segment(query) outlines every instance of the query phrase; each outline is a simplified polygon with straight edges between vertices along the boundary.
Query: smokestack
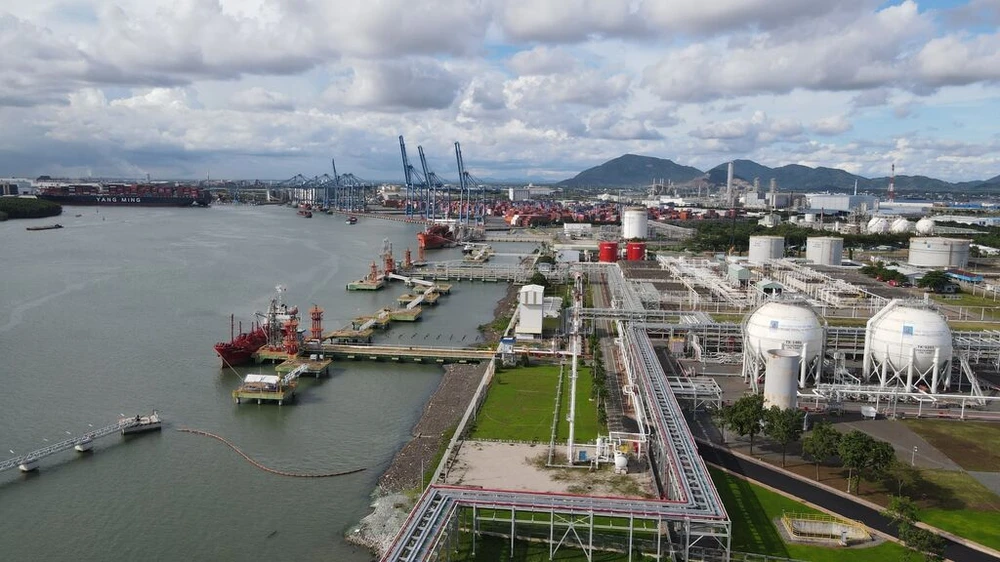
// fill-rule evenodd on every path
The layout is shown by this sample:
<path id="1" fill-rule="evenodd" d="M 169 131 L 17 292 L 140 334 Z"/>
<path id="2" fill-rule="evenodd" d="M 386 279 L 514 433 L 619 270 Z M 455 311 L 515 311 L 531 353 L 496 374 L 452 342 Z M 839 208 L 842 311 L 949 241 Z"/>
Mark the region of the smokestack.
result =
<path id="1" fill-rule="evenodd" d="M 856 178 L 854 186 L 854 194 L 856 197 L 857 193 L 858 185 L 858 181 Z"/>
<path id="2" fill-rule="evenodd" d="M 727 203 L 732 205 L 733 197 L 733 187 L 732 187 L 734 176 L 734 164 L 731 160 L 728 164 L 727 181 L 727 188 L 726 192 L 727 196 Z"/>
<path id="3" fill-rule="evenodd" d="M 893 203 L 895 199 L 894 172 L 894 162 L 891 166 L 891 173 L 889 185 L 888 190 L 888 201 Z"/>

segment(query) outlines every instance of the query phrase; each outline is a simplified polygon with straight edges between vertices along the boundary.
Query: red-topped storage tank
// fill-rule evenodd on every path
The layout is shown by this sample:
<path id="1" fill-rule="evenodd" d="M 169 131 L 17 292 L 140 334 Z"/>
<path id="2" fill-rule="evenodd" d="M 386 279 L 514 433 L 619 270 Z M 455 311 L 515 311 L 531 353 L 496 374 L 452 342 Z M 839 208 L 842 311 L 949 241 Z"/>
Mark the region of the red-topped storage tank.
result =
<path id="1" fill-rule="evenodd" d="M 646 242 L 628 242 L 626 246 L 626 261 L 641 261 L 645 259 L 646 247 Z"/>
<path id="2" fill-rule="evenodd" d="M 618 261 L 618 246 L 617 242 L 599 242 L 599 262 L 613 263 Z"/>

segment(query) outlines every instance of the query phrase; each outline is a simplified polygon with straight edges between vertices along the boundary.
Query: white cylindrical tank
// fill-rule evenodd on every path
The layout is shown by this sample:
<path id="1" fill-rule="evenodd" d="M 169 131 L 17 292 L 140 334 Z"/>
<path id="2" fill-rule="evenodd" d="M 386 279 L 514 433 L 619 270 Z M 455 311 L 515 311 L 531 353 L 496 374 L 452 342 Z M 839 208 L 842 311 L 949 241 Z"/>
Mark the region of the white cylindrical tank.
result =
<path id="1" fill-rule="evenodd" d="M 624 210 L 622 216 L 622 238 L 626 240 L 645 240 L 648 236 L 648 214 L 646 208 L 642 207 L 631 207 Z"/>
<path id="2" fill-rule="evenodd" d="M 914 266 L 936 268 L 965 268 L 968 264 L 970 248 L 970 240 L 938 237 L 917 237 L 910 239 L 908 263 Z"/>
<path id="3" fill-rule="evenodd" d="M 766 352 L 767 358 L 763 395 L 765 408 L 776 406 L 782 409 L 793 409 L 797 407 L 797 391 L 800 366 L 800 355 L 797 351 L 785 349 L 771 349 Z"/>
<path id="4" fill-rule="evenodd" d="M 927 217 L 925 217 L 916 222 L 915 229 L 917 234 L 923 235 L 927 236 L 933 234 L 936 225 L 934 219 Z"/>
<path id="5" fill-rule="evenodd" d="M 889 230 L 893 233 L 906 233 L 913 232 L 914 228 L 914 224 L 902 217 L 900 217 L 893 221 Z"/>
<path id="6" fill-rule="evenodd" d="M 936 356 L 941 368 L 952 359 L 952 340 L 951 331 L 946 319 L 933 308 L 902 304 L 883 315 L 877 315 L 868 322 L 869 336 L 867 340 L 872 358 L 879 363 L 887 361 L 897 370 L 908 365 L 912 352 L 914 368 L 921 372 L 925 372 L 933 368 Z"/>
<path id="7" fill-rule="evenodd" d="M 812 223 L 816 222 L 816 217 L 815 213 L 806 213 L 804 216 L 804 222 L 808 223 Z"/>
<path id="8" fill-rule="evenodd" d="M 807 238 L 806 249 L 806 259 L 818 265 L 831 265 L 838 266 L 842 264 L 843 250 L 843 238 L 835 237 L 812 237 Z"/>
<path id="9" fill-rule="evenodd" d="M 762 305 L 752 313 L 746 322 L 744 338 L 744 348 L 764 363 L 767 359 L 767 351 L 777 349 L 795 351 L 799 353 L 802 361 L 807 367 L 822 354 L 825 341 L 823 325 L 815 311 L 803 302 L 791 302 L 771 301 Z"/>
<path id="10" fill-rule="evenodd" d="M 884 217 L 874 217 L 868 224 L 867 232 L 874 234 L 881 234 L 888 233 L 890 229 L 890 222 Z"/>
<path id="11" fill-rule="evenodd" d="M 784 255 L 784 238 L 780 236 L 751 236 L 749 239 L 748 263 L 755 265 L 761 265 L 772 259 L 781 259 Z"/>
<path id="12" fill-rule="evenodd" d="M 628 465 L 628 457 L 623 453 L 619 452 L 615 452 L 614 457 L 614 462 L 615 470 L 624 472 L 627 471 Z"/>

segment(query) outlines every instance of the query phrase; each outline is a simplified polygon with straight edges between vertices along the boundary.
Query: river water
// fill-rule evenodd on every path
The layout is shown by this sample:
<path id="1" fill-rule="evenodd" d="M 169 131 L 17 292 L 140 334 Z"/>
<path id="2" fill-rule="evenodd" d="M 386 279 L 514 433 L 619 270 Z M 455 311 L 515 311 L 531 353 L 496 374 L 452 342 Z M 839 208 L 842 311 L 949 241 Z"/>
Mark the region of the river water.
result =
<path id="1" fill-rule="evenodd" d="M 204 209 L 162 209 L 65 207 L 60 230 L 29 232 L 24 227 L 54 220 L 0 222 L 0 368 L 3 374 L 0 401 L 0 459 L 21 454 L 110 423 L 120 416 L 159 411 L 166 421 L 162 432 L 126 437 L 115 435 L 97 441 L 92 455 L 67 451 L 43 460 L 38 474 L 0 473 L 0 552 L 5 560 L 371 560 L 367 551 L 344 543 L 342 536 L 366 513 L 377 478 L 403 443 L 442 374 L 440 367 L 335 361 L 329 378 L 302 380 L 295 405 L 233 404 L 229 393 L 240 381 L 231 370 L 222 370 L 211 345 L 229 337 L 231 312 L 248 324 L 254 311 L 265 310 L 277 283 L 287 286 L 286 301 L 304 312 L 314 303 L 325 308 L 325 328 L 346 326 L 352 317 L 389 305 L 406 289 L 397 284 L 377 293 L 346 292 L 345 284 L 364 275 L 387 237 L 401 260 L 403 247 L 415 248 L 416 225 L 364 218 L 351 227 L 338 215 L 301 219 L 289 208 L 220 206 Z M 492 320 L 492 310 L 505 286 L 463 282 L 413 326 L 394 327 L 381 337 L 387 342 L 455 346 L 477 339 L 476 326 Z M 297 472 L 333 472 L 365 467 L 365 472 L 337 478 L 289 478 L 260 471 L 217 440 L 175 431 L 183 426 L 223 435 L 265 466 Z M 458 249 L 435 252 L 428 259 L 460 259 Z M 507 245 L 498 252 L 530 251 L 530 247 Z"/>

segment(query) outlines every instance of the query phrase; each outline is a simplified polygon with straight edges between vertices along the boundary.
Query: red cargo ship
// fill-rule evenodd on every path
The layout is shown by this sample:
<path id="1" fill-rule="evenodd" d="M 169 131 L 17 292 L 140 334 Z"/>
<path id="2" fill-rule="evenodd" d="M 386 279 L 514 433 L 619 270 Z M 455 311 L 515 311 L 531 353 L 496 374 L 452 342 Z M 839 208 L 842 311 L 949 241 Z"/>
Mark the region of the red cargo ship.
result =
<path id="1" fill-rule="evenodd" d="M 420 248 L 427 249 L 437 249 L 453 245 L 455 241 L 455 237 L 454 233 L 447 225 L 439 224 L 435 224 L 430 226 L 424 231 L 417 234 L 418 243 Z"/>
<path id="2" fill-rule="evenodd" d="M 282 300 L 282 293 L 287 289 L 279 284 L 276 288 L 277 295 L 271 300 L 267 313 L 256 313 L 263 320 L 250 331 L 241 333 L 237 336 L 231 338 L 230 342 L 220 342 L 215 344 L 214 348 L 221 358 L 224 366 L 236 366 L 248 363 L 252 358 L 253 354 L 265 345 L 280 346 L 283 335 L 282 328 L 287 321 L 297 317 L 298 311 L 297 307 L 288 307 Z"/>

